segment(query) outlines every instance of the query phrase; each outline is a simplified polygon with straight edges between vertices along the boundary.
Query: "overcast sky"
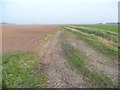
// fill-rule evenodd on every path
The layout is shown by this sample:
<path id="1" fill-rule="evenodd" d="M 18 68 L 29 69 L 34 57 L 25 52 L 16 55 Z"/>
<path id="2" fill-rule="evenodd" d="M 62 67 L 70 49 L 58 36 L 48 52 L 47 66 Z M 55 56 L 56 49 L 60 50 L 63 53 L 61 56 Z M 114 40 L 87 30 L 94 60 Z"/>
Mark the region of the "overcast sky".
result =
<path id="1" fill-rule="evenodd" d="M 0 18 L 2 14 L 3 23 L 4 22 L 12 23 L 27 24 L 81 24 L 94 23 L 98 23 L 103 22 L 101 23 L 110 22 L 117 22 L 118 20 L 118 1 L 120 0 L 0 0 L 0 11 L 2 7 L 2 13 L 1 15 L 0 13 Z"/>

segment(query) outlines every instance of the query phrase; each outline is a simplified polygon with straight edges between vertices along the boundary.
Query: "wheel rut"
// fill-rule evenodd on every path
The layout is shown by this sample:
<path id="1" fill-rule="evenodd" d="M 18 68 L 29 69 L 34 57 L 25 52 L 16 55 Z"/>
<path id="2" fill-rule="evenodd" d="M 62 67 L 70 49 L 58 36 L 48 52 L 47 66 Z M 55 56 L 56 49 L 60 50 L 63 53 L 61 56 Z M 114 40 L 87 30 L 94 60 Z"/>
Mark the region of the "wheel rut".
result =
<path id="1" fill-rule="evenodd" d="M 95 50 L 95 49 L 83 41 L 79 39 L 74 35 L 69 36 L 71 35 L 67 36 L 68 37 L 70 38 L 65 39 L 70 43 L 71 43 L 72 46 L 81 52 L 83 52 L 87 58 L 86 61 L 87 65 L 90 70 L 93 70 L 99 73 L 103 73 L 102 74 L 107 76 L 107 77 L 111 78 L 112 82 L 116 84 L 117 86 L 118 82 L 118 63 L 113 61 L 112 59 L 100 52 Z"/>

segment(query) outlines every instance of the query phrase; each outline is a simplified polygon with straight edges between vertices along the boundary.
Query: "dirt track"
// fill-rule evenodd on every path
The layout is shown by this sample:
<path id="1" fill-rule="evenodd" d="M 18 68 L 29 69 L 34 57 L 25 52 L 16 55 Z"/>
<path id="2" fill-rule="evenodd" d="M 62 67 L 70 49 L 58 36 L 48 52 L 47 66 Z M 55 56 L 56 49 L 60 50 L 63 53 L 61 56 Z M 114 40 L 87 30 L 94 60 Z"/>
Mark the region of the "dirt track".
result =
<path id="1" fill-rule="evenodd" d="M 39 63 L 45 67 L 45 71 L 48 75 L 48 87 L 57 88 L 66 88 L 73 87 L 71 88 L 87 87 L 91 87 L 90 83 L 89 85 L 88 83 L 83 75 L 79 72 L 79 73 L 75 70 L 71 68 L 67 62 L 66 57 L 64 53 L 65 53 L 61 44 L 61 42 L 65 40 L 65 39 L 74 47 L 80 51 L 84 52 L 88 58 L 88 65 L 90 69 L 98 70 L 96 71 L 98 72 L 102 72 L 113 79 L 113 82 L 117 83 L 117 73 L 118 75 L 117 68 L 117 64 L 112 64 L 112 60 L 101 53 L 96 51 L 91 47 L 82 41 L 73 36 L 71 36 L 64 38 L 63 39 L 62 32 L 56 25 L 53 26 L 30 26 L 29 28 L 25 26 L 15 27 L 11 26 L 3 27 L 4 28 L 3 35 L 3 51 L 7 52 L 16 51 L 30 50 L 31 49 L 37 53 L 39 57 Z M 56 31 L 55 36 L 54 34 L 53 38 L 46 42 L 41 41 L 41 37 L 45 35 L 45 33 L 51 32 L 55 32 Z M 9 29 L 9 33 L 8 31 Z"/>
<path id="2" fill-rule="evenodd" d="M 46 65 L 47 67 L 47 71 L 49 78 L 48 83 L 48 87 L 59 88 L 63 88 L 78 87 L 78 88 L 89 87 L 85 80 L 84 81 L 84 77 L 79 73 L 79 74 L 75 71 L 70 68 L 65 59 L 63 48 L 61 45 L 61 41 L 65 39 L 61 38 L 64 36 L 61 35 L 61 31 L 58 31 L 52 40 L 47 43 L 43 48 L 42 50 L 40 59 L 41 63 Z"/>

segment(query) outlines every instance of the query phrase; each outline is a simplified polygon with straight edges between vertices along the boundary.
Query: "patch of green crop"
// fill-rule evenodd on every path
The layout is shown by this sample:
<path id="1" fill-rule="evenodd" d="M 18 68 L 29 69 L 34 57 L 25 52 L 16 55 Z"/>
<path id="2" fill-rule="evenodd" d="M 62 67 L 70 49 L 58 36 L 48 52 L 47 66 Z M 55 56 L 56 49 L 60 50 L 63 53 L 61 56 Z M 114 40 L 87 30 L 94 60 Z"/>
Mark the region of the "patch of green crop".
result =
<path id="1" fill-rule="evenodd" d="M 87 79 L 88 77 L 88 81 L 94 86 L 92 87 L 102 88 L 106 88 L 115 87 L 117 86 L 113 84 L 110 78 L 106 77 L 106 76 L 101 74 L 94 71 L 89 70 L 89 69 L 86 64 L 85 62 L 86 58 L 84 54 L 84 53 L 78 51 L 74 48 L 67 42 L 63 42 L 62 44 L 64 48 L 65 54 L 66 52 L 67 59 L 70 64 L 73 68 L 75 68 L 81 72 Z"/>
<path id="2" fill-rule="evenodd" d="M 16 54 L 12 53 L 11 54 L 9 53 L 3 54 L 2 59 L 2 64 L 3 68 L 2 73 L 2 87 L 5 88 L 33 88 L 35 87 L 40 88 L 45 86 L 46 84 L 47 75 L 43 73 L 40 74 L 36 73 L 36 71 L 32 68 L 37 65 L 38 65 L 37 62 L 37 56 L 33 53 L 29 52 L 26 52 L 22 53 L 14 53 Z"/>
<path id="3" fill-rule="evenodd" d="M 47 41 L 51 39 L 53 35 L 50 33 L 48 33 L 43 36 L 43 40 Z"/>
<path id="4" fill-rule="evenodd" d="M 105 31 L 111 31 L 117 33 L 118 33 L 118 25 L 116 24 L 88 24 L 86 25 L 77 25 L 75 26 L 80 26 L 87 27 L 92 29 L 92 28 L 96 29 L 100 29 L 101 31 L 101 29 Z"/>

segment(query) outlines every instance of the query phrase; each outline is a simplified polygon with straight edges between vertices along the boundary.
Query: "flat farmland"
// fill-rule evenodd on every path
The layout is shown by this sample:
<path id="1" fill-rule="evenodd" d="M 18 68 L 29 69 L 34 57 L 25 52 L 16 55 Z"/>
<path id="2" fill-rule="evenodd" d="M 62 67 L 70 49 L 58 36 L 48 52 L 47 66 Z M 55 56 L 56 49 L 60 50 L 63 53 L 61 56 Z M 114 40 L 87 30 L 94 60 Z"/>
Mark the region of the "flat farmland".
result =
<path id="1" fill-rule="evenodd" d="M 97 28 L 98 26 L 95 27 L 94 25 L 89 27 L 88 26 L 78 25 L 3 25 L 2 40 L 3 49 L 2 60 L 3 71 L 2 76 L 3 77 L 2 82 L 2 87 L 7 88 L 45 88 L 43 87 L 52 88 L 114 88 L 118 87 L 118 33 L 116 29 L 112 28 L 109 27 L 113 27 L 111 26 L 106 26 L 104 25 L 99 27 L 103 27 L 101 28 Z M 108 28 L 107 30 L 105 29 Z M 111 29 L 110 31 L 109 28 Z"/>
<path id="2" fill-rule="evenodd" d="M 25 49 L 27 46 L 28 48 L 28 45 L 32 43 L 34 40 L 39 39 L 44 35 L 47 33 L 54 31 L 56 29 L 57 25 L 3 25 L 2 30 L 2 44 L 3 52 L 21 51 Z"/>

